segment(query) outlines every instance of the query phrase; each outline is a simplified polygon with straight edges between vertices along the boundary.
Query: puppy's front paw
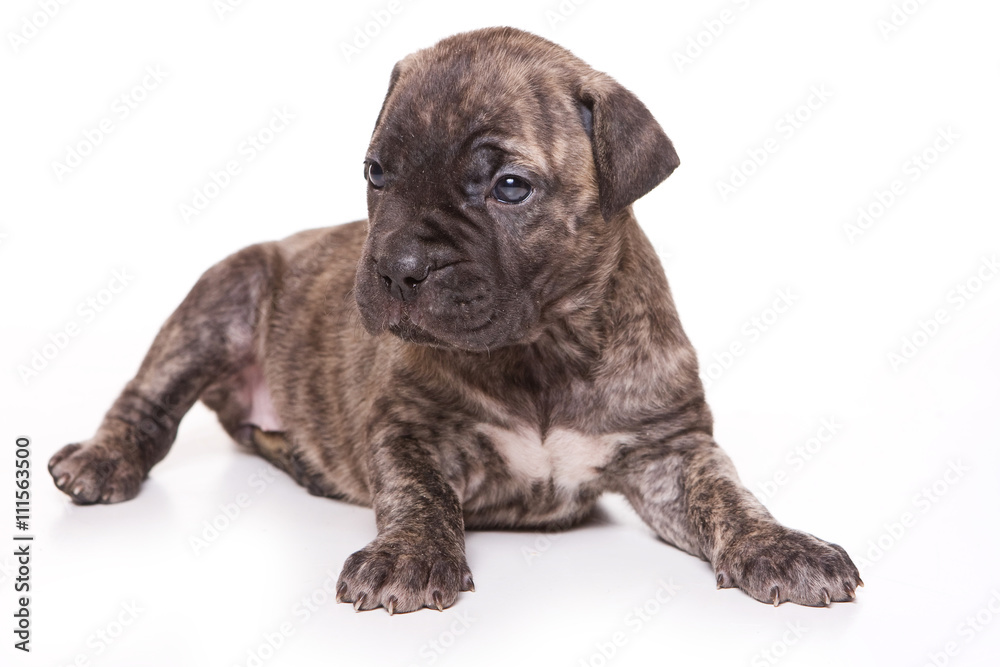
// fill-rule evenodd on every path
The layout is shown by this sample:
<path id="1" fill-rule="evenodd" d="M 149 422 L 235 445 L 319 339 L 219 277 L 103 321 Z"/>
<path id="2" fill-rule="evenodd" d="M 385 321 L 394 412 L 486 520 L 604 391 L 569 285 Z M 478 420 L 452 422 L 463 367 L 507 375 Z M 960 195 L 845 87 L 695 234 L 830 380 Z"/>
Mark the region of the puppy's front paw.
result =
<path id="1" fill-rule="evenodd" d="M 145 475 L 138 450 L 110 442 L 99 442 L 95 440 L 80 444 L 71 444 L 64 447 L 50 458 L 48 467 L 57 487 L 69 495 L 77 504 L 115 503 L 131 499 L 137 495 Z"/>
<path id="2" fill-rule="evenodd" d="M 777 605 L 784 601 L 810 606 L 827 606 L 832 602 L 846 602 L 854 599 L 857 586 L 862 584 L 858 570 L 844 549 L 838 545 L 829 543 L 808 534 L 778 525 L 770 525 L 750 532 L 736 539 L 722 552 L 714 566 L 720 588 L 737 587 L 760 601 Z"/>
<path id="3" fill-rule="evenodd" d="M 357 611 L 384 607 L 389 613 L 408 612 L 426 607 L 441 610 L 454 604 L 460 591 L 474 591 L 471 573 L 460 549 L 444 549 L 424 541 L 379 537 L 363 549 L 351 555 L 347 560 L 338 581 L 337 598 L 338 602 L 352 602 Z"/>

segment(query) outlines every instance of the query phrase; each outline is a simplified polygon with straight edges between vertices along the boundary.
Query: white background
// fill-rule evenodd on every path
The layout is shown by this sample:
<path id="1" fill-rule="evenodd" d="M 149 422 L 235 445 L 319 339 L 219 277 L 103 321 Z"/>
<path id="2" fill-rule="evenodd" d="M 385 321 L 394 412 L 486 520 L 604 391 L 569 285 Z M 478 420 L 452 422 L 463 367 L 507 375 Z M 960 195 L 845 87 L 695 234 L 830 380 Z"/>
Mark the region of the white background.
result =
<path id="1" fill-rule="evenodd" d="M 16 48 L 11 41 L 41 9 L 30 0 L 7 0 L 0 15 L 0 301 L 3 488 L 12 490 L 14 436 L 33 438 L 32 654 L 13 650 L 13 546 L 0 548 L 0 663 L 7 665 L 252 665 L 263 644 L 264 665 L 650 665 L 993 664 L 1000 648 L 998 404 L 1000 397 L 1000 279 L 981 281 L 977 273 L 1000 249 L 996 202 L 1000 56 L 996 35 L 1000 6 L 986 1 L 906 3 L 912 14 L 887 36 L 878 24 L 894 14 L 891 1 L 654 3 L 592 0 L 553 20 L 560 3 L 410 1 L 349 61 L 342 50 L 387 2 L 322 3 L 248 0 L 221 18 L 211 2 L 70 2 Z M 238 451 L 200 405 L 185 420 L 174 448 L 134 501 L 115 506 L 75 507 L 51 484 L 44 463 L 61 445 L 89 437 L 164 320 L 204 269 L 245 244 L 365 216 L 362 160 L 393 62 L 458 30 L 511 24 L 556 40 L 638 93 L 675 142 L 683 166 L 634 209 L 662 255 L 685 328 L 716 380 L 709 389 L 719 441 L 780 520 L 846 546 L 867 581 L 856 602 L 825 609 L 763 605 L 734 590 L 716 591 L 710 566 L 657 541 L 620 499 L 608 498 L 595 522 L 557 537 L 513 532 L 469 534 L 468 555 L 478 590 L 444 613 L 359 613 L 328 599 L 305 618 L 301 598 L 324 599 L 322 585 L 375 534 L 372 511 L 310 496 L 284 476 L 256 485 L 266 463 Z M 203 212 L 186 222 L 179 211 L 232 158 L 242 169 Z M 296 119 L 249 162 L 239 146 L 284 106 Z M 52 167 L 107 117 L 114 129 L 61 181 Z M 844 229 L 898 179 L 903 193 L 852 243 Z M 250 504 L 197 556 L 189 542 L 242 494 Z M 161 68 L 166 77 L 122 120 L 115 99 L 142 84 L 146 67 Z M 946 319 L 901 366 L 889 360 L 939 309 Z M 2 495 L 0 540 L 13 545 L 12 494 Z M 724 201 L 718 189 L 736 169 L 754 173 Z M 784 289 L 794 304 L 774 322 L 770 307 Z M 293 632 L 272 652 L 264 639 L 285 624 Z M 119 294 L 101 293 L 123 269 L 130 280 Z M 755 316 L 772 322 L 755 340 L 747 333 Z M 742 164 L 774 139 L 764 165 Z M 79 303 L 112 296 L 92 317 Z M 838 425 L 832 439 L 819 431 L 825 419 Z M 957 286 L 978 289 L 971 301 L 958 297 Z M 790 134 L 785 115 L 798 112 L 801 121 Z M 933 164 L 910 171 L 926 149 Z M 735 342 L 744 345 L 738 357 L 723 354 Z M 794 451 L 811 446 L 807 463 Z"/>

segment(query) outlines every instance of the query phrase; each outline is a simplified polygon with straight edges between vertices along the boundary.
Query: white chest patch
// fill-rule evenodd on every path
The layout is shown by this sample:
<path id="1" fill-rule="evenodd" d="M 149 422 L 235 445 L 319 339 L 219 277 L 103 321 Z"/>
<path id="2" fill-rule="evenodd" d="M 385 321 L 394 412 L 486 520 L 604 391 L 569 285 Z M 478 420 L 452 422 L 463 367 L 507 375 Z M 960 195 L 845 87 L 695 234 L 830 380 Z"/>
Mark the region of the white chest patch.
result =
<path id="1" fill-rule="evenodd" d="M 546 481 L 551 478 L 557 486 L 567 489 L 572 489 L 597 477 L 600 468 L 607 464 L 620 444 L 630 439 L 630 434 L 609 434 L 594 436 L 567 429 L 553 429 L 543 440 L 538 431 L 526 427 L 510 430 L 488 425 L 480 425 L 480 432 L 489 438 L 516 477 L 529 481 Z"/>

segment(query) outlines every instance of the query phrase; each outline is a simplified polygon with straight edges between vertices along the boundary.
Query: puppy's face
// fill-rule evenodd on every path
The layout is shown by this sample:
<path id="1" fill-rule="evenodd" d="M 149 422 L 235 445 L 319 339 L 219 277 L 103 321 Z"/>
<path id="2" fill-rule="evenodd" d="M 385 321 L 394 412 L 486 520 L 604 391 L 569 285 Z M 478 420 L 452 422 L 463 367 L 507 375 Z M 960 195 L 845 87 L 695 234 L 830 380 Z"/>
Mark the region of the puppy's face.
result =
<path id="1" fill-rule="evenodd" d="M 494 29 L 455 36 L 398 64 L 365 161 L 369 210 L 368 235 L 356 275 L 356 297 L 366 329 L 373 334 L 386 330 L 409 342 L 478 351 L 537 339 L 548 326 L 584 303 L 589 291 L 605 278 L 614 248 L 614 217 L 677 166 L 672 146 L 637 99 L 557 46 L 532 35 L 508 29 Z M 602 142 L 611 141 L 613 105 L 600 97 L 611 92 L 628 98 L 642 118 L 634 124 L 633 141 L 646 132 L 668 156 L 641 164 L 635 155 L 623 157 L 633 164 L 616 168 Z M 615 169 L 637 171 L 626 178 Z"/>

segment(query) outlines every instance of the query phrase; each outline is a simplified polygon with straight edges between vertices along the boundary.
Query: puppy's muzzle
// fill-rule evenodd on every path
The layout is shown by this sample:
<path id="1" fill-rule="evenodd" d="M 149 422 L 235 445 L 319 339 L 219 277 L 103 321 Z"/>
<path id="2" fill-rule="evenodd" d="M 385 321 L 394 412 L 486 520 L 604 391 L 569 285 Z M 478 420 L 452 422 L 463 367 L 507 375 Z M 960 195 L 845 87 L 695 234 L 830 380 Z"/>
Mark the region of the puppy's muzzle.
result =
<path id="1" fill-rule="evenodd" d="M 392 297 L 398 301 L 406 303 L 413 301 L 416 297 L 419 286 L 425 281 L 431 271 L 431 267 L 426 255 L 416 248 L 407 248 L 392 254 L 387 253 L 375 259 L 375 267 L 384 286 Z"/>

